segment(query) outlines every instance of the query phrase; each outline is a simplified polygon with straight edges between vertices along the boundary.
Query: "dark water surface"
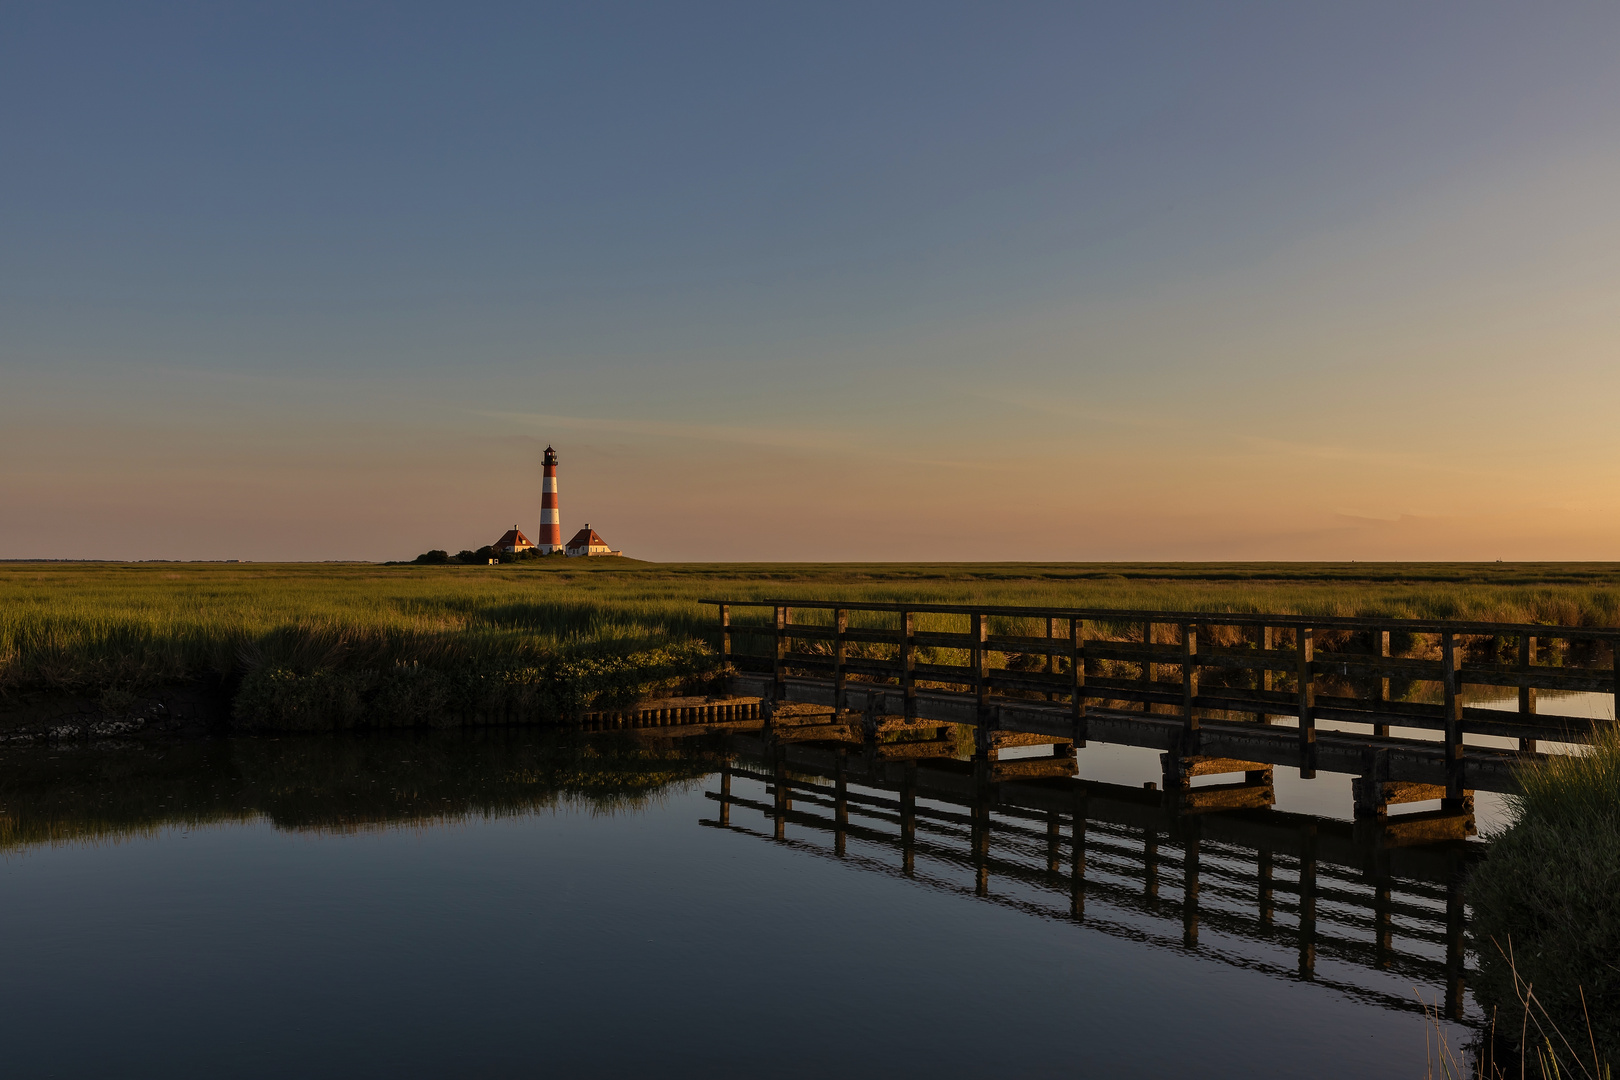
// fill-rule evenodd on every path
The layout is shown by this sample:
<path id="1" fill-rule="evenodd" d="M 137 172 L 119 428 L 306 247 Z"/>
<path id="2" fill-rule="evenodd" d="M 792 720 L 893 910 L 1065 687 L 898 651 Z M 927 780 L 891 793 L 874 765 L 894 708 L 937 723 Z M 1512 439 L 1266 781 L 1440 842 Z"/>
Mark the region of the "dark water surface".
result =
<path id="1" fill-rule="evenodd" d="M 1397 879 L 1392 955 L 1374 951 L 1364 901 L 1374 887 L 1325 861 L 1316 871 L 1319 948 L 1302 978 L 1289 856 L 1276 854 L 1276 911 L 1269 925 L 1255 921 L 1245 818 L 1205 815 L 1196 941 L 1187 941 L 1186 842 L 1169 835 L 1150 858 L 1119 814 L 1154 812 L 1140 782 L 1092 789 L 1084 922 L 1073 918 L 1069 847 L 1045 845 L 1041 821 L 988 809 L 993 869 L 980 877 L 968 836 L 975 810 L 927 798 L 910 873 L 878 810 L 853 812 L 840 857 L 835 833 L 789 816 L 777 841 L 769 786 L 721 744 L 489 731 L 444 736 L 210 741 L 167 746 L 9 749 L 0 754 L 0 1015 L 5 1076 L 982 1076 L 1419 1077 L 1425 1072 L 1425 1019 L 1408 1003 L 1445 997 L 1444 886 Z M 720 827 L 718 767 L 731 760 L 734 804 Z M 1349 828 L 1322 822 L 1324 853 Z M 836 812 L 801 796 L 794 814 Z M 1466 1025 L 1445 1022 L 1453 1042 L 1467 1040 Z"/>

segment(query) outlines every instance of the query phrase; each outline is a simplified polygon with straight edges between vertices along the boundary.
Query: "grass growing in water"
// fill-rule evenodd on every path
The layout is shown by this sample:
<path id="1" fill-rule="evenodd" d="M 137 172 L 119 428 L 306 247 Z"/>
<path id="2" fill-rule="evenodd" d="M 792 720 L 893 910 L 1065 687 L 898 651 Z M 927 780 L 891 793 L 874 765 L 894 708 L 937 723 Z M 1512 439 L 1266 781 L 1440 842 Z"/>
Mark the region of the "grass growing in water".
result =
<path id="1" fill-rule="evenodd" d="M 1469 891 L 1480 971 L 1477 992 L 1488 1007 L 1497 1007 L 1497 1030 L 1514 1043 L 1523 1038 L 1534 1053 L 1552 1054 L 1564 1060 L 1566 1076 L 1574 1063 L 1620 1060 L 1620 727 L 1611 725 L 1598 731 L 1586 752 L 1527 764 L 1520 773 L 1521 793 L 1512 799 L 1513 824 L 1493 839 L 1490 853 L 1475 872 Z M 1590 1034 L 1586 1040 L 1570 1035 L 1573 1045 L 1543 1027 Z"/>

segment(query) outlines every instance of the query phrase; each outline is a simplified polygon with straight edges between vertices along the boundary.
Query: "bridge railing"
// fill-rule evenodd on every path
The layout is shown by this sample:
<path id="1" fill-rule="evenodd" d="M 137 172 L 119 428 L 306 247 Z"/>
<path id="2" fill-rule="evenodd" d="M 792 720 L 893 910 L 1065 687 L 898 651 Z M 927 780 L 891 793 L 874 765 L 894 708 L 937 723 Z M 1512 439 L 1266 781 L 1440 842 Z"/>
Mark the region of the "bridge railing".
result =
<path id="1" fill-rule="evenodd" d="M 1277 717 L 1296 717 L 1302 763 L 1310 763 L 1318 721 L 1366 724 L 1373 738 L 1387 738 L 1391 727 L 1437 730 L 1460 778 L 1465 734 L 1506 737 L 1533 753 L 1539 741 L 1584 742 L 1601 718 L 1542 711 L 1540 694 L 1599 693 L 1610 697 L 1610 718 L 1620 714 L 1620 684 L 1615 668 L 1620 629 L 1439 620 L 1072 608 L 753 599 L 704 601 L 718 606 L 722 652 L 739 670 L 770 671 L 779 701 L 791 676 L 830 679 L 840 708 L 850 681 L 898 688 L 909 718 L 919 693 L 970 695 L 986 710 L 994 700 L 1040 699 L 1066 708 L 1079 732 L 1094 707 L 1178 716 L 1190 735 L 1207 719 L 1265 724 Z M 1465 687 L 1495 692 L 1516 691 L 1516 710 L 1465 704 Z M 767 612 L 765 620 L 733 621 L 734 613 Z M 768 651 L 745 651 L 736 645 L 763 639 Z"/>

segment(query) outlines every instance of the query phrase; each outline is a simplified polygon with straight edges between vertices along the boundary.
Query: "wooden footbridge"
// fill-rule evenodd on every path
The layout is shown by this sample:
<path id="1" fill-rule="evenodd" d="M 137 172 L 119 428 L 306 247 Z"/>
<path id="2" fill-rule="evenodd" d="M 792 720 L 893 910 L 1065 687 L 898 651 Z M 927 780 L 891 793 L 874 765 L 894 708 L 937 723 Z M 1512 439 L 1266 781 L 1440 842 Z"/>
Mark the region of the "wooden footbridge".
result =
<path id="1" fill-rule="evenodd" d="M 736 756 L 710 781 L 718 812 L 703 824 L 774 841 L 877 872 L 1166 948 L 1179 948 L 1276 976 L 1313 981 L 1388 1007 L 1418 1010 L 1412 987 L 1430 988 L 1452 1018 L 1463 1019 L 1467 962 L 1462 877 L 1476 846 L 1462 843 L 1390 848 L 1374 823 L 1336 821 L 1270 810 L 1266 784 L 1239 793 L 1141 789 L 1062 777 L 1053 758 L 1033 759 L 1025 778 L 992 780 L 986 763 L 914 756 L 846 746 L 798 740 L 817 724 L 775 724 L 760 735 L 734 735 L 727 741 Z"/>
<path id="2" fill-rule="evenodd" d="M 766 714 L 790 702 L 821 707 L 829 724 L 859 722 L 867 740 L 879 741 L 897 730 L 952 724 L 972 727 L 979 757 L 992 762 L 1009 736 L 1051 744 L 1060 758 L 1093 741 L 1160 750 L 1166 788 L 1188 788 L 1195 776 L 1241 774 L 1246 783 L 1266 778 L 1274 767 L 1353 774 L 1357 816 L 1385 820 L 1390 805 L 1440 800 L 1440 810 L 1386 819 L 1419 840 L 1459 837 L 1471 832 L 1473 791 L 1512 791 L 1515 764 L 1538 753 L 1538 742 L 1584 742 L 1601 719 L 1543 711 L 1541 694 L 1597 693 L 1620 698 L 1615 666 L 1620 629 L 1416 620 L 1215 613 L 766 599 L 704 601 L 718 606 L 721 650 L 737 671 L 735 692 L 764 700 Z M 1494 693 L 1502 708 L 1477 704 Z"/>

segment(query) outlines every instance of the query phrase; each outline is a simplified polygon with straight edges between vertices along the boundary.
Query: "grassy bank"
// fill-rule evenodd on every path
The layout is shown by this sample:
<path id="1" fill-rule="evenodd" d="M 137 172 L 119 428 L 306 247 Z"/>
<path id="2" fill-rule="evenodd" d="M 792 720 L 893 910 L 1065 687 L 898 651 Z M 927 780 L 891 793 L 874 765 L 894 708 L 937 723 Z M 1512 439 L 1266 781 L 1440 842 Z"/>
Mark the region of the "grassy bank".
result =
<path id="1" fill-rule="evenodd" d="M 1198 610 L 1463 618 L 1586 625 L 1620 624 L 1620 564 L 1109 564 L 700 564 L 666 565 L 605 560 L 548 560 L 508 566 L 384 566 L 353 564 L 0 564 L 0 703 L 39 691 L 111 697 L 199 679 L 226 680 L 237 697 L 237 720 L 248 727 L 361 726 L 520 710 L 551 714 L 632 697 L 713 671 L 714 610 L 697 602 L 707 596 L 1048 604 Z"/>
<path id="2" fill-rule="evenodd" d="M 1566 1075 L 1581 1075 L 1568 1067 L 1575 1062 L 1620 1061 L 1620 730 L 1610 726 L 1582 755 L 1545 760 L 1522 769 L 1522 793 L 1513 800 L 1514 823 L 1493 841 L 1490 854 L 1473 875 L 1469 896 L 1474 910 L 1473 932 L 1480 961 L 1479 997 L 1498 1011 L 1497 1032 L 1516 1043 L 1525 1029 L 1532 1057 L 1539 1051 L 1563 1059 Z"/>

